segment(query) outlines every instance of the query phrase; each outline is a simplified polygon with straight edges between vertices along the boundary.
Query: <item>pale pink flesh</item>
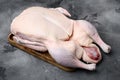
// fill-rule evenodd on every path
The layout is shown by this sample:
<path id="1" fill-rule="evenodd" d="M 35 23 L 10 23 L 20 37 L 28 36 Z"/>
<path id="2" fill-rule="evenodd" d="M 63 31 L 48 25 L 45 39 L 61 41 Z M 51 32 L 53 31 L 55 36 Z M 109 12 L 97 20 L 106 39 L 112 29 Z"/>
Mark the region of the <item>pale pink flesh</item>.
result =
<path id="1" fill-rule="evenodd" d="M 96 47 L 84 47 L 84 48 L 86 52 L 89 57 L 90 58 L 94 60 L 99 60 L 100 56 L 99 52 L 98 52 Z"/>
<path id="2" fill-rule="evenodd" d="M 17 41 L 22 43 L 23 45 L 33 49 L 35 49 L 39 51 L 44 51 L 48 50 L 51 56 L 59 63 L 65 66 L 72 67 L 82 68 L 90 70 L 94 70 L 96 65 L 94 64 L 86 64 L 80 61 L 79 58 L 80 60 L 83 56 L 81 55 L 85 54 L 84 51 L 87 51 L 88 57 L 90 57 L 91 60 L 96 60 L 96 62 L 100 60 L 100 58 L 99 54 L 102 54 L 100 53 L 98 54 L 96 49 L 98 49 L 97 47 L 95 48 L 90 48 L 86 46 L 89 46 L 93 41 L 96 42 L 105 52 L 109 52 L 110 46 L 109 46 L 102 41 L 97 32 L 97 31 L 93 25 L 86 21 L 82 20 L 77 20 L 77 21 L 69 19 L 62 14 L 64 14 L 70 16 L 71 16 L 68 12 L 68 11 L 62 8 L 51 9 L 47 9 L 37 7 L 37 8 L 38 11 L 34 11 L 36 8 L 29 8 L 28 12 L 26 9 L 23 13 L 22 13 L 15 19 L 13 21 L 11 25 L 11 32 L 15 35 L 14 38 Z M 80 46 L 84 46 L 86 47 L 85 49 Z M 95 54 L 91 53 L 91 51 L 95 52 Z M 20 35 L 17 34 L 19 31 Z M 36 13 L 41 13 L 39 15 Z M 68 40 L 69 41 L 64 41 L 64 40 Z M 33 16 L 35 14 L 37 15 Z M 43 13 L 42 15 L 41 12 Z M 31 15 L 32 13 L 32 16 Z M 25 38 L 22 38 L 23 37 Z M 42 11 L 41 10 L 42 9 Z"/>
<path id="3" fill-rule="evenodd" d="M 104 42 L 100 37 L 96 29 L 92 24 L 87 21 L 83 20 L 77 20 L 76 23 L 77 27 L 78 25 L 77 30 L 83 30 L 81 31 L 86 33 L 86 36 L 87 34 L 89 38 L 87 38 L 87 40 L 90 39 L 90 37 L 93 41 L 94 42 L 98 44 L 102 49 L 104 52 L 109 53 L 111 49 L 111 47 Z M 76 33 L 79 34 L 81 33 Z M 86 40 L 85 38 L 84 40 Z M 82 38 L 82 37 L 81 36 L 81 38 Z M 89 40 L 89 41 L 90 41 L 91 40 Z M 83 42 L 84 42 L 84 41 L 83 40 Z"/>

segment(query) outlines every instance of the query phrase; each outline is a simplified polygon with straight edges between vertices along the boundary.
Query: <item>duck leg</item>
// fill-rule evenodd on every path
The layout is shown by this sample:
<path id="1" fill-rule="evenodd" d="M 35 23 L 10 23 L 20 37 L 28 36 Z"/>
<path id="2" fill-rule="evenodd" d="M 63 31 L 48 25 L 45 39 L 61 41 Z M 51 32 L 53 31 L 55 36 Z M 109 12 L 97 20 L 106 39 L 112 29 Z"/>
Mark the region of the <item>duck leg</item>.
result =
<path id="1" fill-rule="evenodd" d="M 81 28 L 87 33 L 90 38 L 92 38 L 94 42 L 98 44 L 102 49 L 104 52 L 109 53 L 111 49 L 111 47 L 104 42 L 100 37 L 95 27 L 90 23 L 84 20 L 78 20 L 77 23 L 77 25 Z"/>
<path id="2" fill-rule="evenodd" d="M 46 41 L 46 46 L 50 54 L 53 58 L 54 60 L 55 58 L 55 61 L 64 66 L 76 68 L 81 68 L 89 70 L 94 70 L 96 68 L 96 64 L 87 64 L 81 61 L 77 58 L 76 53 L 77 52 L 76 47 L 78 49 L 80 48 L 75 46 L 77 45 L 72 41 L 65 41 L 67 42 L 59 41 L 48 41 L 47 43 Z"/>

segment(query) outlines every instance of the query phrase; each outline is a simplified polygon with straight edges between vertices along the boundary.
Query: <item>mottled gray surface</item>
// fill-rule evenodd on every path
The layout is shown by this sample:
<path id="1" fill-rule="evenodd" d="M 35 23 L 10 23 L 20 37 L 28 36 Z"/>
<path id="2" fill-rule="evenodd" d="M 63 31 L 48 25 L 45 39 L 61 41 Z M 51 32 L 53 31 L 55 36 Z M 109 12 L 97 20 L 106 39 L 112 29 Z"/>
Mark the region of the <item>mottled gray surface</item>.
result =
<path id="1" fill-rule="evenodd" d="M 0 80 L 119 80 L 120 78 L 120 34 L 120 0 L 0 0 Z M 110 54 L 104 54 L 102 51 L 103 59 L 97 66 L 97 67 L 96 71 L 88 71 L 80 69 L 74 72 L 66 72 L 54 66 L 36 58 L 12 46 L 8 43 L 7 38 L 7 37 L 10 32 L 10 24 L 13 18 L 18 15 L 21 11 L 27 7 L 31 6 L 35 6 L 33 5 L 48 7 L 53 7 L 62 6 L 62 7 L 67 9 L 71 14 L 72 15 L 72 19 L 84 19 L 89 21 L 95 25 L 97 29 L 103 40 L 112 46 L 112 50 Z"/>

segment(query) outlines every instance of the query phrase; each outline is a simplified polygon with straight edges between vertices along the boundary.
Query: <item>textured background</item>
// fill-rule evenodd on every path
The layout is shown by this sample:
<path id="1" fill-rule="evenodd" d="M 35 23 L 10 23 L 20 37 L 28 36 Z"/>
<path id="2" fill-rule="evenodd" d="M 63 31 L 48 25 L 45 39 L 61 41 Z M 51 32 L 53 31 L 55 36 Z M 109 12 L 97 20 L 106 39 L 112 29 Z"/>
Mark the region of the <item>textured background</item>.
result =
<path id="1" fill-rule="evenodd" d="M 119 80 L 120 78 L 120 34 L 120 0 L 0 0 L 0 80 Z M 17 16 L 21 11 L 30 6 L 37 6 L 52 7 L 56 7 L 60 6 L 66 9 L 71 13 L 72 17 L 72 19 L 84 19 L 90 21 L 97 29 L 100 35 L 104 41 L 112 46 L 112 50 L 110 54 L 104 54 L 102 51 L 103 59 L 97 66 L 97 69 L 94 71 L 90 71 L 79 69 L 77 71 L 73 72 L 66 72 L 54 66 L 34 57 L 10 45 L 7 40 L 7 37 L 10 32 L 10 26 L 11 22 L 15 16 Z"/>

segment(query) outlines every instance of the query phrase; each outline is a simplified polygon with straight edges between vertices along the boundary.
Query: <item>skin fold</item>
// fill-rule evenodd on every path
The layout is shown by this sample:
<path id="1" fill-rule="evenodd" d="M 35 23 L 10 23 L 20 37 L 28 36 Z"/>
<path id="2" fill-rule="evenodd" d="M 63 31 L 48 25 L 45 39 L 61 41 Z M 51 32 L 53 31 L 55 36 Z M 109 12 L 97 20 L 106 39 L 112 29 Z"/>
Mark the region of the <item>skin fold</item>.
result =
<path id="1" fill-rule="evenodd" d="M 101 59 L 102 57 L 99 49 L 93 42 L 99 45 L 101 48 L 105 53 L 109 53 L 111 48 L 111 47 L 104 42 L 100 37 L 96 29 L 92 24 L 87 21 L 83 20 L 73 20 L 66 17 L 67 16 L 71 16 L 69 12 L 61 7 L 55 8 L 51 8 L 35 7 L 31 7 L 26 9 L 12 21 L 11 26 L 11 31 L 15 36 L 13 37 L 16 42 L 35 50 L 45 52 L 43 51 L 48 51 L 55 61 L 64 66 L 77 68 L 81 68 L 89 70 L 94 70 L 96 67 L 96 63 L 98 63 Z M 81 59 L 86 62 L 88 63 L 86 63 L 82 62 Z"/>

